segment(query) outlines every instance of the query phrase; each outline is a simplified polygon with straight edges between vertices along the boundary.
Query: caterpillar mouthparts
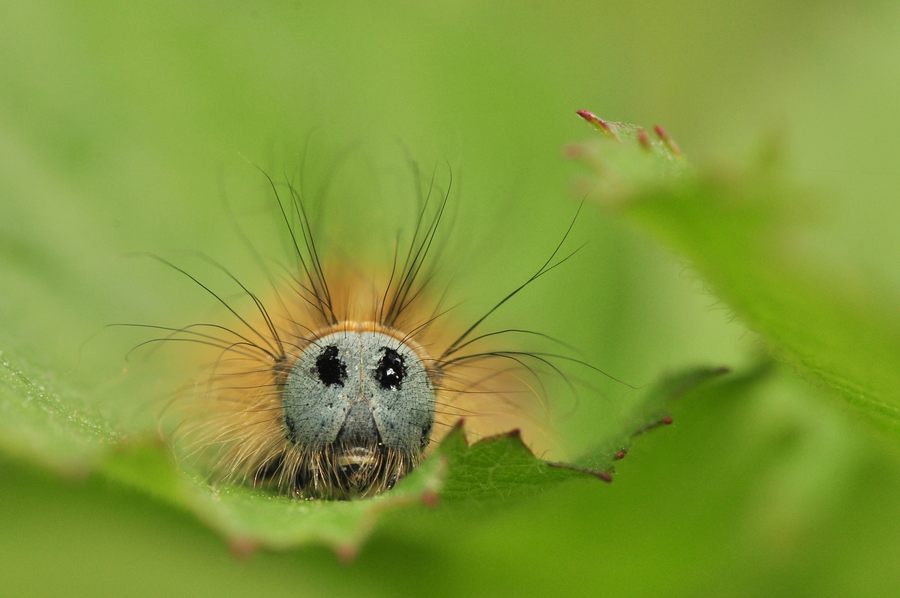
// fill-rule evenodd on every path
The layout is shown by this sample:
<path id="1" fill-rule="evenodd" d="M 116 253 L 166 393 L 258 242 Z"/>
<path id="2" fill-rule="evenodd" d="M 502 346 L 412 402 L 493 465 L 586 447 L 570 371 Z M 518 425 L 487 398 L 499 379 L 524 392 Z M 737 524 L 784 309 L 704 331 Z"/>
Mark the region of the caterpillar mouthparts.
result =
<path id="1" fill-rule="evenodd" d="M 378 450 L 370 447 L 355 446 L 345 449 L 339 452 L 337 456 L 336 465 L 344 475 L 348 475 L 353 474 L 363 469 L 370 468 L 378 462 Z"/>

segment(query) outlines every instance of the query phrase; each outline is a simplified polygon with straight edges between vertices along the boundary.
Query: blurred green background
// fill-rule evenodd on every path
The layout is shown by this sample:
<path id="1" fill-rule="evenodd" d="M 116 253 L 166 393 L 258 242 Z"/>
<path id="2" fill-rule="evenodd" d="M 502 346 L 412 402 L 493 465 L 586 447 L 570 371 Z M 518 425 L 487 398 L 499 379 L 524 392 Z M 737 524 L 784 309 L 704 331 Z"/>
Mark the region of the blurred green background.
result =
<path id="1" fill-rule="evenodd" d="M 178 383 L 175 369 L 123 370 L 123 356 L 136 338 L 97 331 L 116 320 L 181 324 L 217 312 L 204 297 L 167 271 L 127 255 L 140 250 L 176 257 L 200 249 L 261 282 L 222 205 L 222 192 L 264 252 L 279 255 L 269 197 L 252 163 L 277 171 L 294 168 L 308 143 L 310 184 L 320 184 L 346 147 L 355 146 L 321 212 L 332 224 L 327 245 L 378 260 L 394 230 L 411 221 L 403 146 L 424 166 L 452 164 L 458 192 L 448 269 L 459 274 L 465 314 L 474 315 L 532 272 L 559 238 L 578 204 L 571 184 L 579 170 L 563 158 L 564 145 L 591 135 L 573 111 L 585 107 L 613 120 L 665 124 L 695 162 L 743 163 L 764 139 L 778 139 L 790 177 L 818 191 L 817 204 L 800 239 L 854 293 L 896 297 L 900 287 L 897 245 L 900 138 L 892 133 L 900 100 L 900 6 L 895 2 L 680 2 L 652 3 L 320 3 L 10 3 L 0 8 L 0 348 L 31 363 L 97 410 L 133 426 L 147 425 L 147 401 Z M 346 593 L 701 595 L 888 595 L 900 588 L 900 474 L 897 451 L 814 388 L 779 368 L 755 373 L 760 345 L 682 260 L 629 226 L 588 205 L 572 237 L 585 251 L 504 310 L 499 322 L 527 324 L 562 337 L 608 371 L 636 383 L 694 364 L 730 365 L 736 375 L 675 410 L 676 425 L 645 438 L 621 465 L 614 485 L 574 481 L 487 515 L 424 507 L 387 518 L 350 566 L 316 546 L 237 561 L 221 540 L 193 519 L 103 481 L 66 482 L 9 456 L 0 459 L 0 594 Z M 609 420 L 621 390 L 603 383 L 597 398 L 581 397 L 575 418 L 558 418 L 561 435 L 574 451 Z"/>

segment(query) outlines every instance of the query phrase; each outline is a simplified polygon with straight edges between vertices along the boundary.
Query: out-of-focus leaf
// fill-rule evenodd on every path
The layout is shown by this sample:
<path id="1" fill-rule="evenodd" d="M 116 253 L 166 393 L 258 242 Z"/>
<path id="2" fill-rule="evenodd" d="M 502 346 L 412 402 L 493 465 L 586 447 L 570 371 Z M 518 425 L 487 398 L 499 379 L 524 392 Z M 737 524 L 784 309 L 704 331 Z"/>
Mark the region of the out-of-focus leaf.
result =
<path id="1" fill-rule="evenodd" d="M 647 229 L 687 257 L 719 296 L 766 341 L 775 356 L 797 367 L 806 376 L 835 390 L 860 412 L 898 433 L 900 429 L 900 320 L 897 316 L 898 299 L 881 297 L 874 289 L 856 289 L 837 272 L 802 251 L 802 228 L 798 224 L 805 208 L 811 205 L 809 194 L 787 183 L 767 166 L 737 174 L 685 167 L 672 172 L 664 166 L 672 162 L 663 152 L 642 150 L 635 128 L 611 125 L 617 136 L 604 135 L 578 147 L 573 153 L 591 167 L 597 183 L 591 188 L 593 199 Z M 666 176 L 647 175 L 654 170 Z"/>

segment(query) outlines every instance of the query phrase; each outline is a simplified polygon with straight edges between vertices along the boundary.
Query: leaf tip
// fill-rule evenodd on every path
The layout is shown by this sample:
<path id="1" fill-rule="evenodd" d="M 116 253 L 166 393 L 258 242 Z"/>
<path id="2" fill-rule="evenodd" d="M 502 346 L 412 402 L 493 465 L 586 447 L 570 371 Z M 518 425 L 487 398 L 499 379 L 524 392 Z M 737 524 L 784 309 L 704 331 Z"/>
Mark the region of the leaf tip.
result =
<path id="1" fill-rule="evenodd" d="M 356 545 L 348 544 L 343 544 L 334 548 L 334 551 L 337 558 L 342 564 L 349 565 L 355 561 L 359 553 L 359 549 Z"/>
<path id="2" fill-rule="evenodd" d="M 230 539 L 229 543 L 229 550 L 236 559 L 241 560 L 248 560 L 259 548 L 259 543 L 252 539 L 245 537 L 238 537 Z"/>
<path id="3" fill-rule="evenodd" d="M 580 466 L 563 462 L 552 462 L 548 461 L 546 464 L 554 468 L 562 469 L 572 471 L 583 474 L 589 475 L 606 483 L 612 483 L 613 479 L 613 471 L 609 469 L 602 470 L 585 467 Z"/>
<path id="4" fill-rule="evenodd" d="M 658 124 L 654 126 L 654 131 L 659 139 L 665 144 L 668 149 L 673 155 L 679 157 L 683 155 L 679 145 L 674 140 L 662 126 Z"/>
<path id="5" fill-rule="evenodd" d="M 593 126 L 599 131 L 609 137 L 618 141 L 619 137 L 615 130 L 610 123 L 604 120 L 589 110 L 582 109 L 575 111 L 577 115 Z"/>
<path id="6" fill-rule="evenodd" d="M 574 143 L 570 143 L 563 147 L 563 155 L 568 159 L 576 160 L 581 159 L 585 157 L 587 152 L 583 144 Z"/>
<path id="7" fill-rule="evenodd" d="M 642 149 L 648 152 L 652 152 L 652 145 L 648 134 L 645 129 L 641 128 L 637 132 L 637 139 L 639 144 Z"/>
<path id="8" fill-rule="evenodd" d="M 428 489 L 423 492 L 420 497 L 421 503 L 425 506 L 429 508 L 436 508 L 439 504 L 440 500 L 440 496 L 438 492 L 434 490 Z"/>

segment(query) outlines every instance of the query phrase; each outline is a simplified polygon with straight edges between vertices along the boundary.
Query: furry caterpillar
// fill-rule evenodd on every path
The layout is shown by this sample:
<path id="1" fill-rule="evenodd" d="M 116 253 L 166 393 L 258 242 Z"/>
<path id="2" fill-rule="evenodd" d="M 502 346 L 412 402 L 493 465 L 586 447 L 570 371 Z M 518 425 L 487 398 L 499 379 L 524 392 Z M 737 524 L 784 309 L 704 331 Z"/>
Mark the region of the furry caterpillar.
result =
<path id="1" fill-rule="evenodd" d="M 529 410 L 522 397 L 540 398 L 542 367 L 561 375 L 558 360 L 583 363 L 566 355 L 486 345 L 511 335 L 554 340 L 535 331 L 513 328 L 482 332 L 483 325 L 498 308 L 576 253 L 560 254 L 575 220 L 542 266 L 469 325 L 451 321 L 442 299 L 431 287 L 437 265 L 431 257 L 450 196 L 450 186 L 436 195 L 433 185 L 421 196 L 411 241 L 403 247 L 395 245 L 392 263 L 379 281 L 343 260 L 322 256 L 302 194 L 292 183 L 278 184 L 263 171 L 277 208 L 277 217 L 286 232 L 295 263 L 279 283 L 267 272 L 275 291 L 265 302 L 227 269 L 211 260 L 252 301 L 252 314 L 239 309 L 187 271 L 163 259 L 157 258 L 188 278 L 226 308 L 236 327 L 220 323 L 200 323 L 178 328 L 151 326 L 169 331 L 169 335 L 140 344 L 178 339 L 208 351 L 208 373 L 167 412 L 177 421 L 171 436 L 180 457 L 201 461 L 214 478 L 264 487 L 303 498 L 344 499 L 369 496 L 385 491 L 418 465 L 435 443 L 461 418 L 466 418 L 468 434 L 486 435 L 519 426 Z"/>

